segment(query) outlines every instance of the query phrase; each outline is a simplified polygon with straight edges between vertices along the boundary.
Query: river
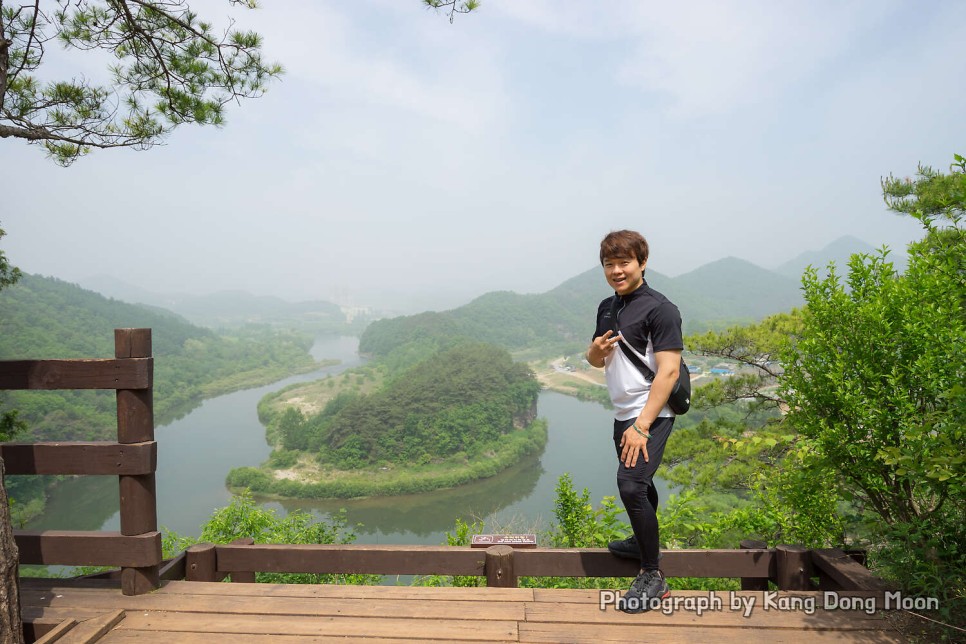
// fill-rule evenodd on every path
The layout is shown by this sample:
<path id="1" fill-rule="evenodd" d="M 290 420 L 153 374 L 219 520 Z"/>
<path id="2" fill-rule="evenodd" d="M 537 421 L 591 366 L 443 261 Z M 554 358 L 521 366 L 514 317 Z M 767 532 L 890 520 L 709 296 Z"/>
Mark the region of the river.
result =
<path id="1" fill-rule="evenodd" d="M 615 473 L 616 460 L 611 439 L 612 415 L 604 407 L 545 390 L 538 398 L 538 415 L 548 421 L 549 437 L 545 449 L 492 478 L 456 488 L 415 495 L 349 500 L 292 500 L 263 503 L 281 514 L 297 509 L 309 511 L 322 519 L 343 507 L 359 543 L 410 544 L 445 544 L 445 531 L 452 532 L 456 519 L 484 518 L 488 532 L 540 532 L 548 528 L 552 520 L 556 486 L 559 476 L 569 471 L 578 490 L 587 487 L 595 506 L 604 495 L 616 495 Z M 211 398 L 181 419 L 157 428 L 158 454 L 157 487 L 159 525 L 183 535 L 198 536 L 201 526 L 215 509 L 228 505 L 231 496 L 225 487 L 225 477 L 232 467 L 261 464 L 270 453 L 256 410 L 257 402 L 266 394 L 292 383 L 314 380 L 362 364 L 356 352 L 358 341 L 355 337 L 321 337 L 311 349 L 315 359 L 336 358 L 342 363 L 264 386 Z M 51 494 L 45 514 L 27 525 L 27 529 L 119 530 L 117 477 L 76 477 L 60 483 Z M 669 493 L 663 481 L 656 481 L 663 499 Z"/>

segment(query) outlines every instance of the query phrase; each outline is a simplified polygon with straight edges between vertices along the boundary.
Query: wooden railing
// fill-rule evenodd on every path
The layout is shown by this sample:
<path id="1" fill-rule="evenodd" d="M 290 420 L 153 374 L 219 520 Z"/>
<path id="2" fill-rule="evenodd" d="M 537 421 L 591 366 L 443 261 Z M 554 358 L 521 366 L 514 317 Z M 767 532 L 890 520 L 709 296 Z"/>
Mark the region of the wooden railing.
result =
<path id="1" fill-rule="evenodd" d="M 159 566 L 162 561 L 160 533 L 157 528 L 155 477 L 157 458 L 153 414 L 153 361 L 150 329 L 115 329 L 115 359 L 77 360 L 36 360 L 0 361 L 0 390 L 111 389 L 116 391 L 117 413 L 117 442 L 0 443 L 0 451 L 7 474 L 113 475 L 119 478 L 120 506 L 120 532 L 61 531 L 57 530 L 34 531 L 16 530 L 15 537 L 22 564 L 61 565 L 99 565 L 120 567 L 121 589 L 126 594 L 140 594 L 159 587 Z"/>
<path id="2" fill-rule="evenodd" d="M 604 549 L 516 549 L 503 545 L 480 548 L 442 546 L 368 545 L 258 545 L 246 538 L 227 545 L 198 544 L 169 561 L 162 561 L 161 540 L 157 527 L 155 477 L 157 457 L 153 418 L 153 364 L 150 329 L 115 329 L 115 359 L 0 361 L 0 389 L 115 389 L 117 401 L 117 442 L 0 443 L 0 448 L 7 474 L 118 475 L 120 491 L 120 532 L 46 531 L 14 531 L 22 564 L 116 566 L 121 570 L 102 576 L 119 577 L 123 594 L 140 594 L 159 587 L 161 579 L 254 582 L 256 572 L 405 575 L 475 575 L 485 577 L 489 586 L 514 587 L 520 576 L 547 577 L 633 577 L 638 571 L 637 561 L 616 558 Z M 767 590 L 771 584 L 781 590 L 885 590 L 887 586 L 842 550 L 809 550 L 795 545 L 766 548 L 764 542 L 744 541 L 737 550 L 671 550 L 663 552 L 662 569 L 668 577 L 740 578 L 744 590 Z"/>
<path id="3" fill-rule="evenodd" d="M 605 549 L 515 548 L 501 544 L 484 549 L 451 546 L 355 545 L 297 545 L 253 544 L 249 538 L 227 545 L 199 544 L 191 547 L 166 565 L 166 578 L 183 578 L 189 581 L 214 581 L 255 582 L 255 572 L 336 574 L 429 575 L 461 575 L 486 577 L 487 586 L 516 587 L 520 576 L 545 577 L 634 577 L 639 570 L 638 561 L 616 558 Z M 809 550 L 799 546 L 755 547 L 758 542 L 743 542 L 741 550 L 669 550 L 662 553 L 661 569 L 667 577 L 740 578 L 743 590 L 821 590 L 884 591 L 890 588 L 849 555 L 840 549 Z"/>

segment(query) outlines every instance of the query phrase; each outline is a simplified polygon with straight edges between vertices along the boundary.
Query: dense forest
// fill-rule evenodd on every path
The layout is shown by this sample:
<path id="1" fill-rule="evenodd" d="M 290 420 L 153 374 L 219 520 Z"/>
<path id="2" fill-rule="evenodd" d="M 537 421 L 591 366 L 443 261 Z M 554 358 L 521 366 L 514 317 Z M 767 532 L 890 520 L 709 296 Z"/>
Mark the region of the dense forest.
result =
<path id="1" fill-rule="evenodd" d="M 471 457 L 503 435 L 526 426 L 534 419 L 539 386 L 525 365 L 514 363 L 505 351 L 484 344 L 463 344 L 439 352 L 400 374 L 383 389 L 372 394 L 359 396 L 341 395 L 329 403 L 322 412 L 301 422 L 290 422 L 291 414 L 284 415 L 278 428 L 283 448 L 316 451 L 320 462 L 351 468 L 383 463 L 407 464 L 427 462 L 462 452 Z"/>
<path id="2" fill-rule="evenodd" d="M 449 347 L 420 355 L 414 351 L 379 368 L 385 373 L 383 385 L 370 393 L 342 392 L 332 398 L 320 412 L 306 416 L 293 407 L 271 412 L 261 406 L 268 433 L 279 447 L 265 468 L 238 468 L 229 475 L 229 485 L 289 496 L 350 496 L 410 492 L 449 486 L 492 475 L 544 444 L 547 429 L 535 420 L 539 384 L 526 365 L 513 362 L 507 351 L 482 343 L 458 343 Z M 298 464 L 303 475 L 299 480 L 277 480 L 273 470 Z M 311 468 L 301 457 L 311 455 Z"/>

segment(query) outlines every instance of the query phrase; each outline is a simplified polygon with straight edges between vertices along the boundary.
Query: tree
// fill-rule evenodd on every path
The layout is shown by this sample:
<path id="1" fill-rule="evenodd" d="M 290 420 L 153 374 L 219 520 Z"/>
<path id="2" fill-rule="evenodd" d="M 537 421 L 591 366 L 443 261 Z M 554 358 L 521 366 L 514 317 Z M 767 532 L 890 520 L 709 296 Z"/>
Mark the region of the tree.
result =
<path id="1" fill-rule="evenodd" d="M 734 376 L 724 379 L 716 379 L 701 388 L 701 395 L 695 397 L 695 405 L 705 408 L 740 401 L 749 401 L 753 403 L 753 409 L 781 407 L 786 403 L 779 395 L 777 384 L 783 370 L 778 358 L 789 339 L 797 333 L 801 325 L 801 311 L 793 310 L 792 312 L 773 315 L 754 325 L 732 327 L 722 332 L 712 332 L 688 337 L 687 345 L 692 353 L 738 362 L 743 369 Z"/>
<path id="2" fill-rule="evenodd" d="M 428 7 L 438 11 L 441 10 L 448 13 L 450 22 L 452 24 L 457 13 L 468 13 L 478 8 L 480 4 L 479 0 L 423 0 L 424 4 Z"/>
<path id="3" fill-rule="evenodd" d="M 884 251 L 874 256 L 853 256 L 848 277 L 843 281 L 832 270 L 825 280 L 809 269 L 803 278 L 806 307 L 797 341 L 783 355 L 782 395 L 789 403 L 787 418 L 822 465 L 835 472 L 838 488 L 875 517 L 881 548 L 908 590 L 947 594 L 950 602 L 959 602 L 966 577 L 966 540 L 962 531 L 966 515 L 966 398 L 966 235 L 961 225 L 966 207 L 966 160 L 958 155 L 948 175 L 921 166 L 916 180 L 888 178 L 882 182 L 886 203 L 895 211 L 913 216 L 925 226 L 926 238 L 909 246 L 906 274 L 897 274 Z"/>
<path id="4" fill-rule="evenodd" d="M 259 34 L 233 29 L 233 23 L 222 33 L 193 13 L 185 0 L 82 0 L 76 3 L 60 0 L 44 11 L 39 0 L 11 5 L 0 0 L 0 138 L 16 138 L 41 145 L 58 164 L 66 166 L 94 148 L 131 147 L 144 150 L 160 142 L 174 127 L 186 123 L 222 125 L 226 103 L 261 95 L 269 81 L 283 73 L 280 65 L 263 61 Z M 37 75 L 49 47 L 56 41 L 69 49 L 107 51 L 117 59 L 110 69 L 114 86 L 104 87 L 82 78 L 41 83 Z M 257 0 L 228 0 L 229 4 L 255 8 Z"/>
<path id="5" fill-rule="evenodd" d="M 795 310 L 766 318 L 759 323 L 688 337 L 685 343 L 693 353 L 737 362 L 741 366 L 734 376 L 714 379 L 694 392 L 694 406 L 698 412 L 715 409 L 715 415 L 707 414 L 696 427 L 676 429 L 679 434 L 669 452 L 672 463 L 678 457 L 684 461 L 671 469 L 669 478 L 699 492 L 716 493 L 730 489 L 742 491 L 743 503 L 716 516 L 710 524 L 701 526 L 700 543 L 706 547 L 730 547 L 736 538 L 756 537 L 771 544 L 798 543 L 811 547 L 844 546 L 845 526 L 849 518 L 840 513 L 841 495 L 833 485 L 834 476 L 802 442 L 784 414 L 789 405 L 779 385 L 785 372 L 780 357 L 792 348 L 802 328 L 803 311 Z M 695 500 L 681 497 L 700 510 L 701 497 Z"/>
<path id="6" fill-rule="evenodd" d="M 3 481 L 4 473 L 4 463 L 0 457 L 0 634 L 2 641 L 19 643 L 23 641 L 21 626 L 19 594 L 17 590 L 18 566 L 19 555 L 13 536 L 8 499 Z M 4 253 L 0 250 L 0 290 L 15 283 L 20 278 L 20 270 L 9 265 Z M 19 429 L 15 412 L 0 413 L 0 441 L 5 441 Z M 6 234 L 0 228 L 0 240 Z"/>

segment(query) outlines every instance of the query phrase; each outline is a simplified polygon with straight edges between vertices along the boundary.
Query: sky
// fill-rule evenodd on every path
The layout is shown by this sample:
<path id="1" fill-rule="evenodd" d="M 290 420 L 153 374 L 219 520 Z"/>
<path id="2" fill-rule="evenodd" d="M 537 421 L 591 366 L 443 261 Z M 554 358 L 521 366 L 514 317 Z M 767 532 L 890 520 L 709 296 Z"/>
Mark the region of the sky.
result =
<path id="1" fill-rule="evenodd" d="M 478 11 L 450 20 L 412 0 L 263 0 L 255 12 L 230 7 L 227 0 L 193 0 L 196 12 L 223 28 L 229 16 L 264 36 L 266 58 L 282 63 L 287 73 L 261 98 L 230 106 L 224 128 L 183 126 L 151 151 L 96 150 L 67 169 L 54 165 L 39 147 L 0 138 L 0 226 L 8 232 L 0 247 L 20 269 L 75 282 L 106 274 L 151 291 L 197 293 L 236 289 L 293 300 L 326 299 L 345 305 L 414 310 L 451 308 L 490 290 L 540 293 L 596 265 L 599 240 L 611 229 L 641 230 L 652 246 L 648 268 L 673 276 L 730 255 L 769 268 L 847 235 L 900 251 L 921 233 L 918 223 L 885 210 L 879 180 L 886 175 L 913 176 L 919 162 L 946 170 L 956 153 L 966 154 L 966 2 L 692 0 L 688 2 L 537 0 L 485 0 Z M 64 73 L 102 78 L 105 57 L 50 46 L 42 79 Z"/>

